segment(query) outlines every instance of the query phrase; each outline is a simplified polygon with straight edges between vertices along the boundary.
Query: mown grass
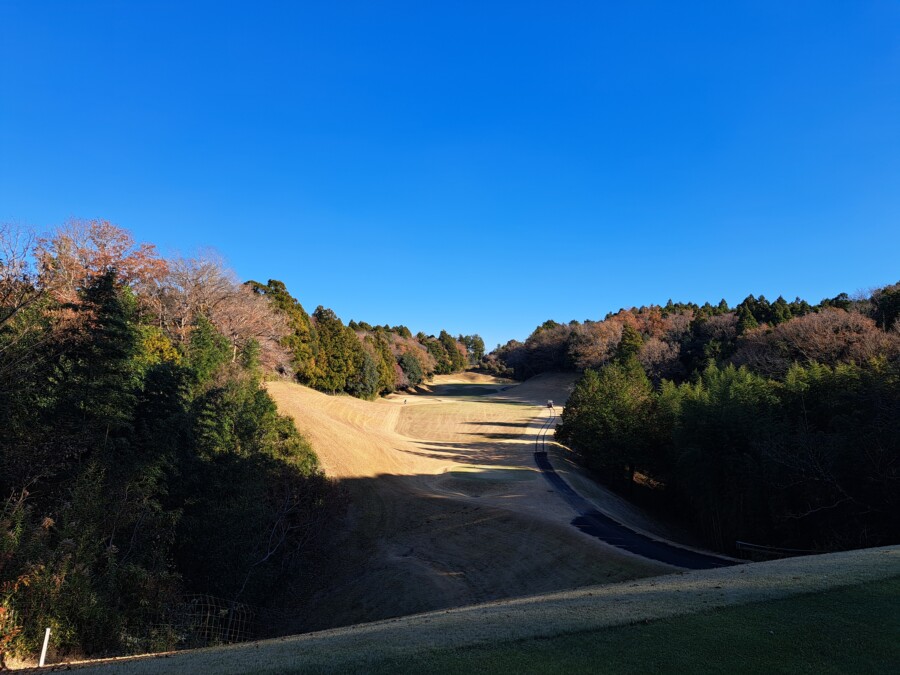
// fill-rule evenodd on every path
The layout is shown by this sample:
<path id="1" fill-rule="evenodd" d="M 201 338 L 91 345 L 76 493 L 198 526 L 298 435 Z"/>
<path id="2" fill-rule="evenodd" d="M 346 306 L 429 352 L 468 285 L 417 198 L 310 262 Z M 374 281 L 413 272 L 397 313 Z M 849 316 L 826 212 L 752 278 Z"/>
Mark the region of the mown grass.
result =
<path id="1" fill-rule="evenodd" d="M 431 392 L 425 395 L 450 397 L 463 396 L 481 396 L 500 392 L 501 388 L 495 385 L 485 384 L 440 384 L 431 386 Z"/>
<path id="2" fill-rule="evenodd" d="M 367 664 L 365 670 L 374 673 L 418 672 L 439 673 L 808 673 L 877 673 L 900 672 L 900 577 L 821 593 L 706 612 L 692 615 L 551 638 L 508 642 L 491 646 L 424 652 L 411 658 L 381 660 Z"/>

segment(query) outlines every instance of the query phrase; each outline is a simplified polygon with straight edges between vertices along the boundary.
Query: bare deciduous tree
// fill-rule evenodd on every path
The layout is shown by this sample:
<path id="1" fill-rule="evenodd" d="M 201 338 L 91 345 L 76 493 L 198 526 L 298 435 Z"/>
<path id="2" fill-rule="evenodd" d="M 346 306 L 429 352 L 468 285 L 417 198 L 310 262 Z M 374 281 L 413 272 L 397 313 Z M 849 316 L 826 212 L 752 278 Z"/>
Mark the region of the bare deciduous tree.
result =
<path id="1" fill-rule="evenodd" d="M 735 313 L 731 312 L 723 314 L 710 316 L 698 326 L 698 335 L 703 341 L 718 340 L 725 342 L 729 342 L 735 339 L 737 334 L 738 317 Z"/>
<path id="2" fill-rule="evenodd" d="M 873 320 L 856 312 L 833 308 L 827 308 L 822 311 L 793 319 L 771 329 L 764 326 L 749 332 L 745 335 L 734 358 L 734 362 L 770 376 L 782 376 L 794 361 L 823 363 L 832 366 L 841 363 L 852 363 L 861 364 L 880 355 L 891 357 L 900 354 L 900 338 L 897 334 L 879 330 Z"/>
<path id="3" fill-rule="evenodd" d="M 668 327 L 665 334 L 665 339 L 670 342 L 677 343 L 681 341 L 690 330 L 690 326 L 694 318 L 694 314 L 692 310 L 687 310 L 682 313 L 673 314 L 667 317 Z"/>
<path id="4" fill-rule="evenodd" d="M 263 365 L 272 368 L 285 368 L 291 360 L 281 345 L 283 338 L 288 335 L 289 329 L 286 319 L 272 308 L 268 299 L 254 293 L 246 286 L 238 285 L 210 310 L 209 317 L 218 330 L 229 339 L 232 347 L 232 361 L 236 360 L 238 353 L 253 339 L 259 343 L 261 351 L 260 357 Z"/>
<path id="5" fill-rule="evenodd" d="M 237 278 L 218 255 L 211 251 L 205 251 L 194 258 L 176 258 L 169 261 L 167 274 L 153 291 L 153 307 L 161 327 L 179 342 L 186 342 L 197 315 L 204 314 L 211 320 L 216 308 L 234 293 L 239 284 Z"/>
<path id="6" fill-rule="evenodd" d="M 610 360 L 621 340 L 624 325 L 621 321 L 609 319 L 601 322 L 587 322 L 574 328 L 570 340 L 569 355 L 575 365 L 578 369 L 597 368 Z"/>
<path id="7" fill-rule="evenodd" d="M 680 364 L 678 360 L 680 351 L 678 346 L 655 337 L 650 337 L 644 342 L 638 355 L 638 359 L 651 379 L 658 382 L 661 378 L 671 378 Z"/>
<path id="8" fill-rule="evenodd" d="M 220 256 L 209 250 L 193 258 L 177 258 L 168 262 L 168 274 L 159 281 L 152 294 L 152 305 L 160 326 L 175 340 L 183 343 L 187 341 L 192 327 L 198 315 L 205 315 L 231 343 L 233 361 L 250 340 L 255 340 L 260 344 L 262 364 L 270 368 L 282 370 L 287 368 L 290 360 L 280 342 L 290 332 L 286 319 L 274 309 L 268 299 L 255 293 L 239 281 Z"/>
<path id="9" fill-rule="evenodd" d="M 14 318 L 16 314 L 38 300 L 42 294 L 31 258 L 36 238 L 29 229 L 10 223 L 0 223 L 0 327 Z"/>

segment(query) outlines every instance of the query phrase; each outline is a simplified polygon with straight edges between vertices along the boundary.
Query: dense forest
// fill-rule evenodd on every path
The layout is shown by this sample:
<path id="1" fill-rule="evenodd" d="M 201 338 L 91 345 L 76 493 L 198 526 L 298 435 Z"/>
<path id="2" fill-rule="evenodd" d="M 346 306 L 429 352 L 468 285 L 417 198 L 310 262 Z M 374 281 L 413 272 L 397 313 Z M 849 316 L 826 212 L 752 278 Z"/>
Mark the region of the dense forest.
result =
<path id="1" fill-rule="evenodd" d="M 310 317 L 279 281 L 241 283 L 215 255 L 165 259 L 149 244 L 136 244 L 129 233 L 105 221 L 78 221 L 41 238 L 12 225 L 0 225 L 0 559 L 0 668 L 3 653 L 34 654 L 47 626 L 60 650 L 84 654 L 120 653 L 170 648 L 183 638 L 171 615 L 189 597 L 202 593 L 232 603 L 266 606 L 276 589 L 302 578 L 343 507 L 343 496 L 318 468 L 316 455 L 288 418 L 280 416 L 262 384 L 266 377 L 281 373 L 322 390 L 370 397 L 420 383 L 431 375 L 463 369 L 481 339 L 413 336 L 408 329 L 342 323 L 333 312 L 320 306 Z"/>
<path id="2" fill-rule="evenodd" d="M 829 550 L 900 542 L 900 283 L 853 299 L 844 294 L 817 304 L 750 296 L 735 307 L 671 303 L 616 312 L 599 321 L 541 324 L 524 343 L 512 341 L 484 359 L 494 371 L 525 378 L 548 370 L 582 371 L 556 433 L 603 482 L 698 524 L 707 543 L 727 552 L 738 540 L 786 548 Z"/>

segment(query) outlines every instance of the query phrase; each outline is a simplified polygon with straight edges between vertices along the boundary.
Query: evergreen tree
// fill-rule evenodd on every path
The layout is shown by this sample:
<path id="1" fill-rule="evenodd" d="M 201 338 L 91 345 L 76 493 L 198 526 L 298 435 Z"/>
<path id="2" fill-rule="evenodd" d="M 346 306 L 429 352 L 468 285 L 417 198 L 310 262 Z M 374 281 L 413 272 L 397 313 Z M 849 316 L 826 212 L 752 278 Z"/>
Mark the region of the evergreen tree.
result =
<path id="1" fill-rule="evenodd" d="M 873 314 L 877 325 L 884 330 L 889 330 L 898 325 L 898 319 L 900 319 L 900 283 L 895 285 L 886 287 L 876 292 L 873 296 L 874 303 Z"/>
<path id="2" fill-rule="evenodd" d="M 812 309 L 808 302 L 797 297 L 789 305 L 790 310 L 792 317 L 797 317 L 804 316 L 812 311 Z"/>
<path id="3" fill-rule="evenodd" d="M 772 306 L 770 302 L 766 299 L 764 295 L 760 295 L 757 301 L 757 304 L 753 314 L 759 323 L 773 324 Z"/>
<path id="4" fill-rule="evenodd" d="M 823 307 L 831 307 L 848 310 L 852 307 L 852 302 L 849 296 L 845 291 L 832 298 L 822 300 L 820 304 Z"/>
<path id="5" fill-rule="evenodd" d="M 187 363 L 197 386 L 202 386 L 210 379 L 214 372 L 230 361 L 231 357 L 231 348 L 227 339 L 219 333 L 205 315 L 200 314 L 197 317 L 191 332 L 187 350 Z"/>
<path id="6" fill-rule="evenodd" d="M 774 303 L 772 303 L 770 314 L 772 325 L 776 325 L 790 320 L 792 317 L 790 306 L 782 296 L 779 296 Z"/>
<path id="7" fill-rule="evenodd" d="M 458 372 L 464 370 L 466 366 L 465 360 L 459 349 L 456 341 L 446 330 L 442 330 L 439 336 L 439 340 L 445 351 L 449 360 L 449 372 Z"/>
<path id="8" fill-rule="evenodd" d="M 755 328 L 759 325 L 757 320 L 748 306 L 742 303 L 737 310 L 738 319 L 737 330 L 738 334 L 743 334 Z"/>
<path id="9" fill-rule="evenodd" d="M 440 341 L 433 338 L 425 338 L 424 345 L 428 351 L 436 361 L 435 374 L 449 374 L 452 370 L 452 362 L 444 344 Z"/>
<path id="10" fill-rule="evenodd" d="M 395 369 L 396 359 L 392 353 L 386 336 L 383 333 L 377 336 L 374 346 L 376 351 L 378 371 L 379 374 L 377 388 L 378 393 L 383 394 L 387 394 L 393 392 L 396 387 L 396 374 Z"/>
<path id="11" fill-rule="evenodd" d="M 421 365 L 418 359 L 409 352 L 405 352 L 399 357 L 398 362 L 401 368 L 406 375 L 410 385 L 415 386 L 420 385 L 424 378 L 424 376 Z"/>
<path id="12" fill-rule="evenodd" d="M 656 411 L 652 385 L 638 362 L 632 357 L 622 362 L 608 365 L 599 371 L 588 370 L 577 384 L 562 414 L 562 422 L 556 433 L 562 442 L 570 444 L 583 458 L 586 464 L 614 483 L 626 482 L 630 486 L 635 471 L 640 467 L 652 463 L 651 456 L 657 438 L 652 419 Z"/>
<path id="13" fill-rule="evenodd" d="M 319 389 L 333 393 L 346 390 L 349 378 L 355 373 L 356 363 L 361 362 L 359 355 L 361 348 L 354 332 L 345 326 L 332 310 L 319 306 L 313 315 L 318 336 L 319 346 L 316 361 L 316 376 L 311 385 Z"/>
<path id="14" fill-rule="evenodd" d="M 460 335 L 456 340 L 465 346 L 468 353 L 469 365 L 474 365 L 480 363 L 485 353 L 485 347 L 483 339 L 477 334 L 466 336 Z"/>
<path id="15" fill-rule="evenodd" d="M 77 425 L 92 429 L 103 437 L 103 443 L 124 437 L 131 431 L 133 413 L 136 404 L 139 372 L 135 360 L 138 354 L 140 337 L 135 325 L 136 305 L 131 290 L 118 284 L 115 271 L 109 271 L 94 279 L 82 292 L 82 302 L 78 309 L 86 318 L 86 338 L 73 341 L 73 347 L 64 354 L 60 364 L 66 372 L 61 378 L 64 383 L 63 396 L 57 415 Z"/>
<path id="16" fill-rule="evenodd" d="M 621 340 L 618 346 L 616 356 L 617 360 L 624 363 L 630 359 L 635 358 L 639 353 L 643 344 L 643 340 L 639 332 L 630 326 L 627 325 L 623 328 Z"/>
<path id="17" fill-rule="evenodd" d="M 346 391 L 352 395 L 360 398 L 369 399 L 373 398 L 379 393 L 380 377 L 380 371 L 379 364 L 367 350 L 360 350 L 353 373 L 347 378 Z"/>

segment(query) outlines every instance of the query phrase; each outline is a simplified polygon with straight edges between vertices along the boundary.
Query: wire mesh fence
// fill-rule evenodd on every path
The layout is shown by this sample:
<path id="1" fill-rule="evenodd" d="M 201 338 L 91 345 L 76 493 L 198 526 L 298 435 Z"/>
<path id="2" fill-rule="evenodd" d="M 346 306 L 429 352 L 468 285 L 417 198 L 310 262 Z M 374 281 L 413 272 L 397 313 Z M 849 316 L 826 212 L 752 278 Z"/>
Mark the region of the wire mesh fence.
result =
<path id="1" fill-rule="evenodd" d="M 305 612 L 294 610 L 281 610 L 254 606 L 210 595 L 192 594 L 143 612 L 131 613 L 120 623 L 87 620 L 80 627 L 84 633 L 103 643 L 103 647 L 90 653 L 96 656 L 121 656 L 209 647 L 277 637 L 301 620 Z M 26 643 L 13 651 L 11 642 L 24 628 L 36 635 L 53 623 L 45 604 L 37 603 L 32 607 L 19 608 L 15 611 L 4 607 L 0 617 L 0 662 L 4 654 L 34 655 L 39 646 L 30 634 Z M 56 626 L 53 631 L 50 650 L 51 660 L 84 653 L 79 650 L 72 651 L 65 628 Z"/>
<path id="2" fill-rule="evenodd" d="M 133 637 L 130 651 L 150 648 L 161 651 L 168 651 L 222 645 L 275 637 L 292 613 L 249 605 L 213 596 L 196 594 L 183 597 L 181 601 L 166 608 L 141 628 Z"/>
<path id="3" fill-rule="evenodd" d="M 821 551 L 775 547 L 750 543 L 748 542 L 736 541 L 735 546 L 737 550 L 743 558 L 753 561 L 763 561 L 770 560 L 821 553 Z"/>
<path id="4" fill-rule="evenodd" d="M 258 634 L 255 625 L 255 611 L 250 606 L 207 595 L 193 595 L 184 597 L 183 601 L 167 609 L 157 622 L 148 624 L 149 629 L 168 642 L 170 649 L 183 649 L 246 641 L 254 638 Z"/>

